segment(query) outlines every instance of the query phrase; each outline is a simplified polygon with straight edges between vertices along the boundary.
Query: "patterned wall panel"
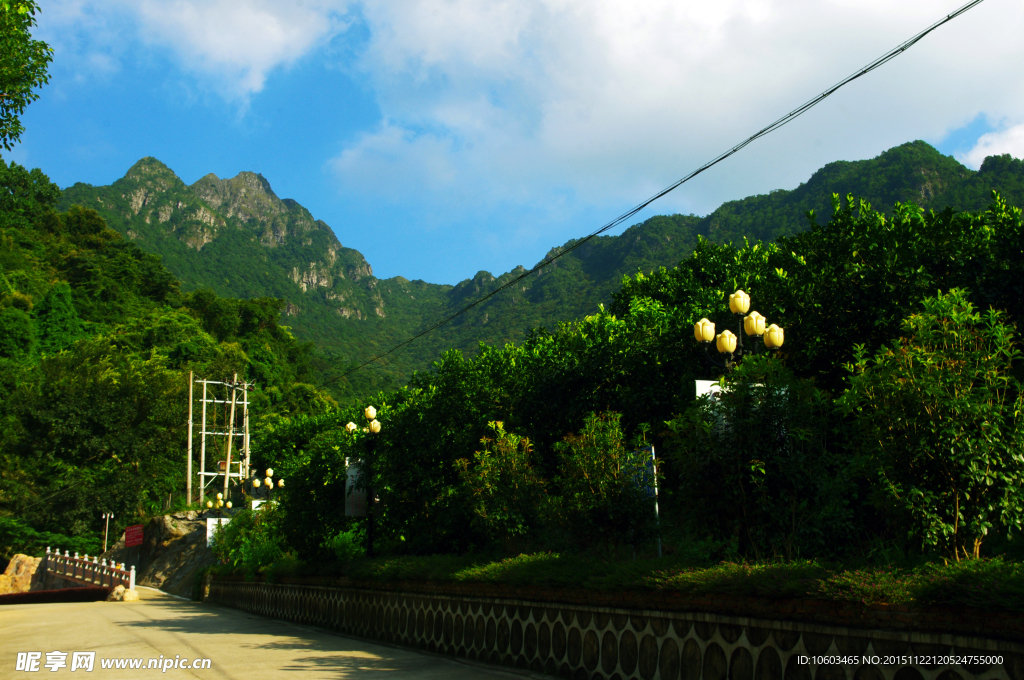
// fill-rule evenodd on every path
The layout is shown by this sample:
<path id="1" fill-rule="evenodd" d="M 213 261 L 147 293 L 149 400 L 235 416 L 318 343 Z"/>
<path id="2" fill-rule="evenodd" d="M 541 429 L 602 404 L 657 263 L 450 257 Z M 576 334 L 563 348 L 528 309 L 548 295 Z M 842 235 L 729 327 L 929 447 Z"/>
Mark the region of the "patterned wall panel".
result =
<path id="1" fill-rule="evenodd" d="M 697 613 L 686 614 L 561 605 L 525 601 L 440 596 L 312 586 L 213 581 L 206 601 L 268 617 L 336 630 L 344 634 L 472 660 L 580 680 L 1024 680 L 1024 646 L 1014 643 L 947 635 L 900 633 L 756 620 Z"/>

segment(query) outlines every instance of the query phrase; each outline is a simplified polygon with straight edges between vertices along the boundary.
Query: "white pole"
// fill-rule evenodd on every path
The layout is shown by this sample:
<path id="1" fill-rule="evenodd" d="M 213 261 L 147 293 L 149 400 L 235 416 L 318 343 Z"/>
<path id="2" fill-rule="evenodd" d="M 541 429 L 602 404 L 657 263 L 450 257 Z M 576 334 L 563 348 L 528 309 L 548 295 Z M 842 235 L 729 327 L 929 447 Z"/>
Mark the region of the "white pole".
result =
<path id="1" fill-rule="evenodd" d="M 192 474 L 193 440 L 193 400 L 194 372 L 190 370 L 189 379 L 189 394 L 188 417 L 187 454 L 186 488 L 187 496 L 186 504 L 191 506 L 192 500 Z"/>
<path id="2" fill-rule="evenodd" d="M 205 428 L 207 423 L 207 383 L 204 379 L 203 384 L 202 418 L 201 433 L 200 483 L 200 488 L 199 499 L 201 504 L 205 494 L 205 470 L 206 448 L 206 432 Z"/>
<path id="3" fill-rule="evenodd" d="M 245 457 L 245 468 L 244 473 L 240 468 L 240 479 L 249 477 L 250 457 L 250 451 L 249 447 L 250 443 L 249 434 L 248 394 L 248 383 L 245 383 L 244 388 L 245 390 L 243 394 L 244 399 L 243 406 L 243 421 L 244 427 L 243 442 Z"/>
<path id="4" fill-rule="evenodd" d="M 231 458 L 232 444 L 234 436 L 235 426 L 236 394 L 237 372 L 233 378 L 230 414 L 227 431 L 227 439 L 224 487 L 223 491 L 224 501 L 227 503 L 229 487 Z"/>
<path id="5" fill-rule="evenodd" d="M 660 520 L 658 500 L 657 471 L 657 463 L 653 444 L 651 447 L 653 477 L 654 493 L 654 497 L 655 501 L 654 506 L 656 518 L 656 526 L 658 526 L 658 535 L 657 539 L 658 553 L 658 557 L 662 558 L 662 546 L 660 534 Z"/>
<path id="6" fill-rule="evenodd" d="M 105 522 L 104 545 L 103 552 L 105 553 L 107 550 L 108 539 L 109 523 L 109 519 L 113 517 L 113 513 L 104 513 Z"/>

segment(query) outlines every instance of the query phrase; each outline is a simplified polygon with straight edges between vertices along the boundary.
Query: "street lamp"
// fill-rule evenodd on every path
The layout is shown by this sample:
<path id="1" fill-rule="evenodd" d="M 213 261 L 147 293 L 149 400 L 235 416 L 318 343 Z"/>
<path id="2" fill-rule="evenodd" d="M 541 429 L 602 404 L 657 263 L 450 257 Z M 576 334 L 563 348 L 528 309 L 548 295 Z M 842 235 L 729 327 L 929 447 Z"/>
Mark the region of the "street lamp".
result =
<path id="1" fill-rule="evenodd" d="M 369 406 L 365 409 L 364 414 L 368 422 L 367 431 L 371 434 L 367 442 L 367 463 L 365 472 L 367 483 L 367 537 L 368 541 L 367 556 L 373 558 L 373 512 L 374 498 L 372 468 L 372 461 L 376 443 L 376 438 L 381 429 L 381 424 L 376 419 L 376 410 L 373 406 Z"/>
<path id="2" fill-rule="evenodd" d="M 274 479 L 274 472 L 272 468 L 268 468 L 265 472 L 265 477 L 262 481 L 254 474 L 251 480 L 252 496 L 264 496 L 268 502 L 271 498 L 271 492 L 277 489 L 283 489 L 285 485 L 282 478 Z"/>
<path id="3" fill-rule="evenodd" d="M 738 290 L 729 296 L 729 309 L 738 319 L 738 330 L 736 335 L 727 329 L 715 336 L 715 324 L 704 317 L 694 325 L 695 339 L 704 345 L 706 359 L 714 366 L 731 370 L 735 363 L 747 353 L 757 354 L 757 343 L 749 350 L 745 350 L 743 343 L 743 334 L 755 338 L 763 338 L 764 345 L 769 350 L 778 350 L 784 342 L 784 330 L 775 324 L 766 327 L 767 318 L 755 311 L 747 313 L 750 307 L 750 296 L 742 290 Z M 718 352 L 726 356 L 724 362 L 714 359 L 708 349 L 713 340 Z"/>
<path id="4" fill-rule="evenodd" d="M 103 549 L 103 553 L 107 552 L 108 533 L 109 527 L 109 521 L 114 518 L 114 514 L 111 512 L 105 512 L 101 514 L 105 520 L 104 545 Z"/>
<path id="5" fill-rule="evenodd" d="M 225 501 L 223 493 L 218 492 L 216 495 L 216 501 L 210 500 L 206 501 L 206 507 L 209 509 L 218 508 L 223 508 L 232 509 L 232 502 L 229 500 Z"/>

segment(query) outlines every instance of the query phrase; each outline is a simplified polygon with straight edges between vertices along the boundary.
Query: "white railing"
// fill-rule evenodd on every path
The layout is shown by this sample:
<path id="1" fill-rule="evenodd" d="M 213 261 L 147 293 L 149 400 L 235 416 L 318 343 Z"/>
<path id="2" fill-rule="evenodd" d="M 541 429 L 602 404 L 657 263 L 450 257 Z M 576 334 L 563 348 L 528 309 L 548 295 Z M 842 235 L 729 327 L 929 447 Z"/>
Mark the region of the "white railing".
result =
<path id="1" fill-rule="evenodd" d="M 101 560 L 95 556 L 91 558 L 87 555 L 80 557 L 76 551 L 73 556 L 66 550 L 62 556 L 59 550 L 52 550 L 47 546 L 45 567 L 48 573 L 61 578 L 72 580 L 83 584 L 113 587 L 122 585 L 129 590 L 134 590 L 136 573 L 134 565 L 127 570 L 124 563 L 108 563 L 106 559 Z"/>

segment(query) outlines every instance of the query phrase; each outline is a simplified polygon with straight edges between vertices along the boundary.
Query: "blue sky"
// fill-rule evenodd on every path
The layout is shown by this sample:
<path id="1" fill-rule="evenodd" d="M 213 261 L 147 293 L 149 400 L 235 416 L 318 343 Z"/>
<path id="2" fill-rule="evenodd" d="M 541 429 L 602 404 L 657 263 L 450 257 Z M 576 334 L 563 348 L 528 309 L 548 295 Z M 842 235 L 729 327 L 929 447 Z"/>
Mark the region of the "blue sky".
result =
<path id="1" fill-rule="evenodd" d="M 63 188 L 77 181 L 109 185 L 144 155 L 161 159 L 188 184 L 211 172 L 223 179 L 246 169 L 264 174 L 280 198 L 294 198 L 334 228 L 342 244 L 361 250 L 378 274 L 453 284 L 483 269 L 497 273 L 538 262 L 551 247 L 588 233 L 954 9 L 962 2 L 863 0 L 724 0 L 714 3 L 672 0 L 391 0 L 383 2 L 336 0 L 42 0 L 37 35 L 56 49 L 51 82 L 25 113 L 23 143 L 4 157 L 45 171 Z M 828 161 L 869 158 L 901 142 L 922 138 L 974 168 L 991 152 L 1024 156 L 1024 6 L 1012 0 L 988 0 L 874 73 L 857 81 L 806 115 L 666 197 L 639 217 L 676 212 L 707 214 L 725 200 L 795 186 Z"/>

